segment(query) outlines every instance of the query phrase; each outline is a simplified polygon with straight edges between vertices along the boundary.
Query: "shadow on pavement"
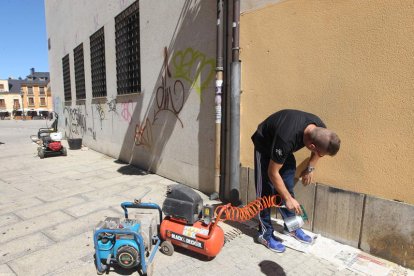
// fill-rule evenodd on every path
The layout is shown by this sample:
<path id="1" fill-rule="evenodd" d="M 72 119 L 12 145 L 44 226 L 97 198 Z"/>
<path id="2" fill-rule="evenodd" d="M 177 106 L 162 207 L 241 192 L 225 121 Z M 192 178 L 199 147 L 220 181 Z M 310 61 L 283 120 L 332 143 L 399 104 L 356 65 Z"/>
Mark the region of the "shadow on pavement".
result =
<path id="1" fill-rule="evenodd" d="M 141 169 L 130 164 L 128 164 L 120 160 L 115 160 L 114 162 L 118 164 L 125 164 L 125 166 L 119 168 L 117 171 L 118 172 L 124 175 L 147 175 L 148 173 L 148 172 Z"/>
<path id="2" fill-rule="evenodd" d="M 234 221 L 230 221 L 228 220 L 224 222 L 224 223 L 232 227 L 237 229 L 244 234 L 248 236 L 249 236 L 255 240 L 257 240 L 256 239 L 258 232 L 258 227 L 252 227 L 240 222 Z M 283 233 L 283 228 L 281 225 L 277 224 L 273 224 L 274 230 L 278 232 Z M 258 224 L 258 223 L 255 219 L 254 221 Z"/>
<path id="3" fill-rule="evenodd" d="M 200 254 L 185 248 L 178 246 L 174 246 L 174 253 L 172 254 L 180 254 L 191 257 L 203 262 L 208 262 L 214 259 L 216 257 L 208 257 L 204 255 Z"/>
<path id="4" fill-rule="evenodd" d="M 286 274 L 281 266 L 276 263 L 272 261 L 266 260 L 263 261 L 259 263 L 259 265 L 260 268 L 262 273 L 266 275 L 279 276 L 281 276 L 286 275 Z"/>

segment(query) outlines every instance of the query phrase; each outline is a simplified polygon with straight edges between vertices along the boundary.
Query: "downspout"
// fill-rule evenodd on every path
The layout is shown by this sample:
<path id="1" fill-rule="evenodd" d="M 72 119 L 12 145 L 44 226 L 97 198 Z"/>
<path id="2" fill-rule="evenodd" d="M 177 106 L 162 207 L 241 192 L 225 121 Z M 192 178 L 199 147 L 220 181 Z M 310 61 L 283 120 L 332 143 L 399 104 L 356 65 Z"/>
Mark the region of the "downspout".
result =
<path id="1" fill-rule="evenodd" d="M 233 0 L 233 39 L 232 52 L 231 75 L 230 113 L 230 167 L 230 201 L 232 205 L 237 206 L 241 204 L 240 199 L 240 108 L 241 74 L 241 64 L 239 58 L 239 32 L 240 10 L 240 0 Z"/>
<path id="2" fill-rule="evenodd" d="M 222 98 L 223 76 L 223 69 L 224 71 L 223 61 L 223 0 L 217 0 L 217 37 L 216 41 L 217 45 L 216 62 L 216 78 L 215 101 L 215 165 L 215 170 L 214 191 L 217 192 L 222 193 L 222 189 L 220 189 L 220 170 L 221 148 L 221 132 L 222 110 L 222 103 L 221 105 Z"/>

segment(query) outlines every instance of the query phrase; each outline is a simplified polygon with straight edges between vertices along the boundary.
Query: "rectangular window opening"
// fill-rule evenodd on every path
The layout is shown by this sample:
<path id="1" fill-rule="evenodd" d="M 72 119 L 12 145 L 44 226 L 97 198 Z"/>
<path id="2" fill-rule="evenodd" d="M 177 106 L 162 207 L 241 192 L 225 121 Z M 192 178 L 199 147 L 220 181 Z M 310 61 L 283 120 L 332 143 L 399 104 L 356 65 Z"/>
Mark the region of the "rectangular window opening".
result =
<path id="1" fill-rule="evenodd" d="M 90 51 L 91 65 L 92 87 L 92 94 L 93 98 L 102 97 L 106 97 L 107 93 L 106 82 L 106 75 L 105 52 L 105 45 L 104 26 L 90 37 Z"/>
<path id="2" fill-rule="evenodd" d="M 69 58 L 69 54 L 67 54 L 63 59 L 62 57 L 62 62 L 64 89 L 64 97 L 65 101 L 71 101 L 72 99 L 71 92 L 71 88 L 70 69 Z"/>
<path id="3" fill-rule="evenodd" d="M 117 91 L 118 95 L 137 93 L 141 92 L 141 77 L 140 54 L 140 36 L 139 13 L 139 1 L 136 1 L 118 15 L 115 18 L 115 25 L 116 59 L 117 81 Z"/>
<path id="4" fill-rule="evenodd" d="M 84 63 L 84 58 L 83 43 L 82 43 L 74 49 L 74 61 L 75 77 L 76 99 L 77 100 L 82 100 L 86 99 L 85 84 Z"/>

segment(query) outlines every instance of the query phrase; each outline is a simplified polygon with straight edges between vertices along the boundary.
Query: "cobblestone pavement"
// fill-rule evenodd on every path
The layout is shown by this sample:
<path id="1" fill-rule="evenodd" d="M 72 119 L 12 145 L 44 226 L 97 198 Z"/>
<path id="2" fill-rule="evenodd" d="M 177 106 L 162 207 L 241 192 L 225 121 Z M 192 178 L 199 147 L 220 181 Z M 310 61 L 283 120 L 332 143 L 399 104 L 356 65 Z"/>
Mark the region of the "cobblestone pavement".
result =
<path id="1" fill-rule="evenodd" d="M 122 216 L 121 202 L 130 201 L 150 190 L 143 199 L 144 202 L 154 202 L 162 205 L 167 186 L 174 182 L 154 174 L 147 174 L 132 166 L 118 162 L 114 159 L 91 150 L 68 150 L 68 157 L 63 156 L 41 159 L 37 157 L 36 145 L 29 140 L 29 134 L 36 134 L 38 127 L 45 127 L 46 121 L 0 121 L 0 248 L 0 275 L 96 275 L 94 260 L 93 227 L 106 216 Z M 273 253 L 252 240 L 256 231 L 242 224 L 222 224 L 227 240 L 220 254 L 212 260 L 208 260 L 179 247 L 171 257 L 158 252 L 155 256 L 154 275 L 341 275 L 359 275 L 347 270 L 339 270 L 334 264 L 309 254 L 305 254 L 288 248 L 284 254 Z M 108 275 L 131 274 L 131 272 L 111 269 Z"/>

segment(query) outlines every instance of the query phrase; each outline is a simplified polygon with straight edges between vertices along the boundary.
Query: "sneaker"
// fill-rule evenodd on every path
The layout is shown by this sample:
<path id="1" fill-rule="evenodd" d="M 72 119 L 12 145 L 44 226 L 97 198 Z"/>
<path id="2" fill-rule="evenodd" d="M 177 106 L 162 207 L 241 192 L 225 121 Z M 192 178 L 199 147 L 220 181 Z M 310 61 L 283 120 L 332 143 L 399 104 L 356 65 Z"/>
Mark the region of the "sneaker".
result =
<path id="1" fill-rule="evenodd" d="M 305 233 L 301 228 L 299 228 L 294 231 L 289 233 L 292 236 L 298 240 L 303 243 L 310 244 L 313 242 L 313 238 L 306 234 Z"/>
<path id="2" fill-rule="evenodd" d="M 280 253 L 284 252 L 286 248 L 285 247 L 282 243 L 276 240 L 272 237 L 268 240 L 270 241 L 265 240 L 262 235 L 260 235 L 257 240 L 258 240 L 258 242 L 262 244 L 272 251 L 279 253 Z"/>

